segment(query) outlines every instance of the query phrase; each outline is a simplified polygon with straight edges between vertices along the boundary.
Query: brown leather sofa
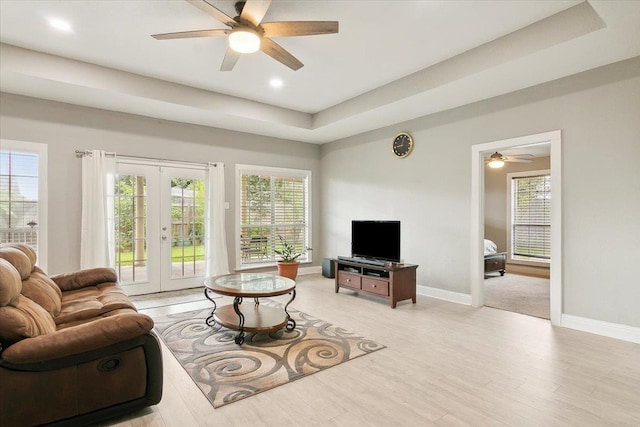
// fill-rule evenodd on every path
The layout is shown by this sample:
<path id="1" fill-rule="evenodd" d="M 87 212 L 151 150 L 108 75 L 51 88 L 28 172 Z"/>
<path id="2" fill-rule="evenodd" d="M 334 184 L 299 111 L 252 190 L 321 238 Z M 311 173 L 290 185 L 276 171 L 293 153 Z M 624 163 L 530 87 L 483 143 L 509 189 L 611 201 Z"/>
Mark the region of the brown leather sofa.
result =
<path id="1" fill-rule="evenodd" d="M 98 268 L 49 277 L 36 264 L 36 254 L 29 246 L 18 244 L 2 244 L 0 251 L 0 425 L 6 427 L 48 424 L 77 426 L 92 423 L 158 403 L 162 393 L 162 362 L 159 342 L 152 330 L 154 321 L 147 316 L 139 313 L 118 284 L 116 274 L 112 269 Z"/>

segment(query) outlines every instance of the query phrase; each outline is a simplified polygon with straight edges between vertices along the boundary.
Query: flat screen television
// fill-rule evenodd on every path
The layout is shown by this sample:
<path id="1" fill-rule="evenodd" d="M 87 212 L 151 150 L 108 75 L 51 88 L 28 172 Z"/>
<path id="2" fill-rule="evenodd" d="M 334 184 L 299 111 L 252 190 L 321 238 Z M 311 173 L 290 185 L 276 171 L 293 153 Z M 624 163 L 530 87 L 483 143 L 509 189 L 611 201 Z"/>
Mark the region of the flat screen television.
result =
<path id="1" fill-rule="evenodd" d="M 400 221 L 374 221 L 352 220 L 352 257 L 357 257 L 383 261 L 400 262 Z"/>

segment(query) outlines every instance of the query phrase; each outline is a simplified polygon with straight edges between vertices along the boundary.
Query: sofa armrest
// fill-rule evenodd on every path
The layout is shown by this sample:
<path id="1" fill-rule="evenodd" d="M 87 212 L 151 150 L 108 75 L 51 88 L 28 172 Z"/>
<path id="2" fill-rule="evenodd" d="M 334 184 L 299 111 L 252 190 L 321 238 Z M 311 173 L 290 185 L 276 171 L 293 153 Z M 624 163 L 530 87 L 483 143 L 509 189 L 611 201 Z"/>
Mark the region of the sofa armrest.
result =
<path id="1" fill-rule="evenodd" d="M 2 354 L 2 359 L 12 364 L 21 364 L 44 363 L 76 354 L 90 351 L 105 347 L 146 334 L 153 328 L 153 320 L 144 314 L 136 313 L 125 313 L 114 316 L 100 319 L 87 323 L 59 330 L 52 333 L 22 340 L 8 347 Z"/>
<path id="2" fill-rule="evenodd" d="M 86 287 L 98 285 L 102 283 L 117 282 L 118 279 L 115 270 L 111 268 L 93 268 L 74 272 L 61 274 L 51 277 L 52 280 L 59 286 L 62 291 L 69 291 Z"/>

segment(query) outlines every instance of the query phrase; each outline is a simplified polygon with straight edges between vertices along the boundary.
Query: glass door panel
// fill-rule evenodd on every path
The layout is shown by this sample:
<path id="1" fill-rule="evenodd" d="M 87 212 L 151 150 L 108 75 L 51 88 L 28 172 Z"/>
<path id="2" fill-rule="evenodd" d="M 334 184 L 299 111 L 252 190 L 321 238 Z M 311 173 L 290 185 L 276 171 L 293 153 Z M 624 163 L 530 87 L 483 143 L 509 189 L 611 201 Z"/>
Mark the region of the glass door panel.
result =
<path id="1" fill-rule="evenodd" d="M 129 294 L 147 293 L 160 291 L 159 266 L 159 246 L 155 244 L 159 239 L 148 232 L 158 225 L 158 218 L 148 214 L 158 210 L 158 198 L 157 194 L 158 168 L 154 166 L 121 164 L 115 184 L 114 199 L 116 250 L 115 258 L 117 271 L 120 283 L 126 288 Z"/>
<path id="2" fill-rule="evenodd" d="M 163 233 L 163 260 L 164 270 L 162 285 L 163 290 L 178 289 L 200 285 L 205 275 L 205 246 L 204 235 L 205 213 L 205 175 L 203 170 L 162 167 L 163 195 Z"/>

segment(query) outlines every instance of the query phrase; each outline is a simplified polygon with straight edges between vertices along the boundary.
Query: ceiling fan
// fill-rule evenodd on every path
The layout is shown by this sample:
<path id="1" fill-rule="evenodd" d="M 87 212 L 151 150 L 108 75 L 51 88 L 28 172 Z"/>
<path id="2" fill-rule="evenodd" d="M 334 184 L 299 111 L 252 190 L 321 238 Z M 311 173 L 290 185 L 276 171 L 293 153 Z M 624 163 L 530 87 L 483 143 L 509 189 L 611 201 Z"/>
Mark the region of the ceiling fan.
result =
<path id="1" fill-rule="evenodd" d="M 186 0 L 190 3 L 231 28 L 229 29 L 211 29 L 158 34 L 151 36 L 158 40 L 203 37 L 213 37 L 228 36 L 228 47 L 220 69 L 222 71 L 231 71 L 243 53 L 251 53 L 260 50 L 295 71 L 302 67 L 303 63 L 274 41 L 271 37 L 286 37 L 337 33 L 339 24 L 337 21 L 305 21 L 261 22 L 271 4 L 271 0 L 255 0 L 239 1 L 234 5 L 238 16 L 233 18 L 212 5 L 209 0 Z"/>
<path id="2" fill-rule="evenodd" d="M 524 163 L 531 163 L 534 156 L 530 154 L 525 154 L 506 156 L 498 152 L 496 152 L 487 159 L 485 161 L 489 167 L 494 168 L 500 168 L 504 166 L 505 162 Z"/>

